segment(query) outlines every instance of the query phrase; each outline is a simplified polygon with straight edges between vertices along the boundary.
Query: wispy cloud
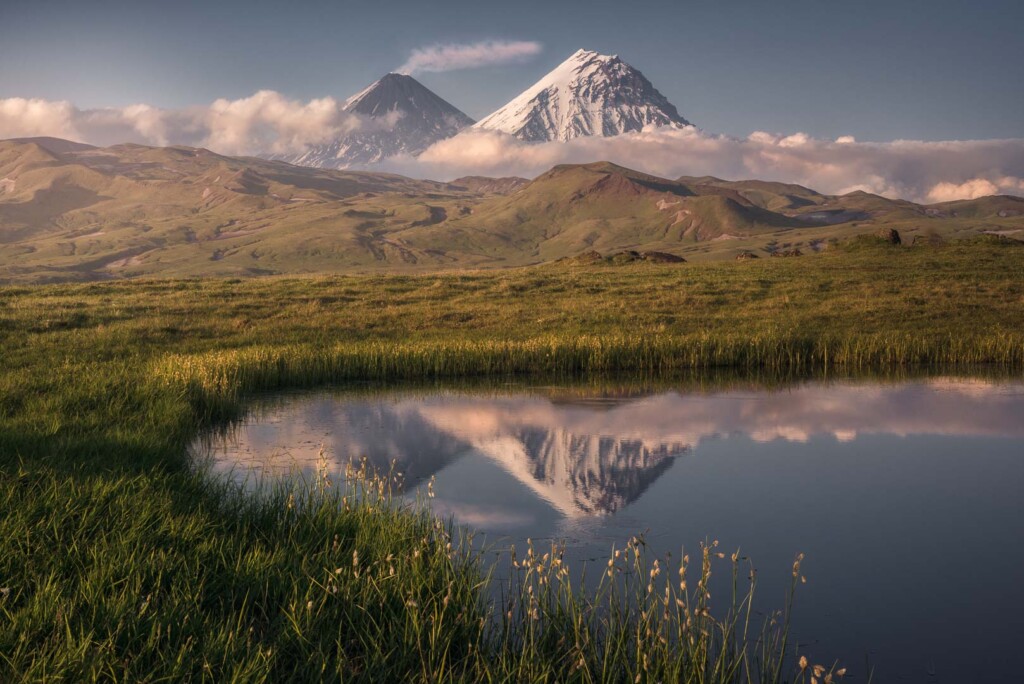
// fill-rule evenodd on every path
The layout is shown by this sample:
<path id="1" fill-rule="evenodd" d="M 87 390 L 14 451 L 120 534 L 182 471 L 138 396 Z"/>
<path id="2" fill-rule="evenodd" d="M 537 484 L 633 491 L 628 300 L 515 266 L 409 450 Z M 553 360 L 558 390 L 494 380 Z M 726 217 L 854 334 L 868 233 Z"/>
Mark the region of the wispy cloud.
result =
<path id="1" fill-rule="evenodd" d="M 453 501 L 445 501 L 441 499 L 435 499 L 431 504 L 432 511 L 441 518 L 453 517 L 459 523 L 492 531 L 510 529 L 527 526 L 536 523 L 535 517 L 499 504 L 487 507 Z"/>
<path id="2" fill-rule="evenodd" d="M 489 40 L 466 44 L 437 44 L 415 49 L 411 52 L 407 61 L 397 71 L 404 74 L 412 74 L 422 72 L 441 72 L 501 64 L 521 62 L 541 53 L 544 47 L 537 41 L 511 41 Z"/>

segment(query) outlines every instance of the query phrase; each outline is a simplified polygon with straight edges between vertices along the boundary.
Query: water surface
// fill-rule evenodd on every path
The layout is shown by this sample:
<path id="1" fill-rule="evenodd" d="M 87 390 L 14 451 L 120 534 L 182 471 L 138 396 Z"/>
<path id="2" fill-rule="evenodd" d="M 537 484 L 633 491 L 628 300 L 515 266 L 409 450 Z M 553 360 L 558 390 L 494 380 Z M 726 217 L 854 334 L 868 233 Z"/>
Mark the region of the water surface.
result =
<path id="1" fill-rule="evenodd" d="M 804 552 L 808 583 L 800 588 L 794 634 L 813 661 L 841 660 L 863 682 L 865 656 L 877 669 L 875 681 L 941 682 L 1010 681 L 1017 677 L 1016 647 L 1024 636 L 1024 500 L 1024 382 L 932 378 L 907 382 L 804 382 L 768 390 L 747 385 L 708 390 L 553 387 L 513 387 L 475 391 L 452 389 L 294 394 L 260 402 L 246 419 L 201 441 L 216 471 L 234 477 L 283 477 L 302 469 L 313 473 L 322 447 L 336 471 L 364 456 L 375 468 L 402 470 L 412 497 L 434 479 L 433 509 L 485 534 L 496 551 L 532 540 L 565 539 L 570 560 L 603 562 L 611 547 L 643 531 L 655 553 L 675 552 L 711 538 L 756 560 L 764 608 L 781 606 L 794 554 Z"/>

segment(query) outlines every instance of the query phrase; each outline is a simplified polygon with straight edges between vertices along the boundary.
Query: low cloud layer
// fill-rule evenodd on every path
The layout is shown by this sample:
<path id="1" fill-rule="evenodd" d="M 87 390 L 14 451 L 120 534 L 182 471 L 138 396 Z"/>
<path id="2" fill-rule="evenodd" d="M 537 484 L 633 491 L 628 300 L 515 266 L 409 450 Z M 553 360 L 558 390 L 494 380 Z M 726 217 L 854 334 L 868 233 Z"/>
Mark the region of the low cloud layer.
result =
<path id="1" fill-rule="evenodd" d="M 937 184 L 928 191 L 927 199 L 933 202 L 941 202 L 965 199 L 972 199 L 997 194 L 1005 194 L 1024 195 L 1024 179 L 1007 176 L 992 181 L 985 178 L 974 178 L 962 183 L 942 182 Z"/>
<path id="2" fill-rule="evenodd" d="M 798 133 L 787 136 L 756 132 L 745 138 L 712 135 L 691 127 L 683 129 L 653 128 L 609 138 L 587 137 L 564 142 L 528 144 L 501 132 L 473 129 L 432 146 L 416 159 L 390 159 L 389 169 L 418 176 L 448 179 L 463 175 L 519 175 L 531 178 L 559 163 L 581 163 L 604 160 L 665 177 L 713 175 L 728 179 L 754 178 L 801 184 L 823 192 L 839 194 L 861 190 L 895 198 L 932 202 L 967 199 L 989 194 L 1024 194 L 1024 139 L 969 141 L 897 141 L 885 143 L 862 143 L 847 135 L 832 141 Z"/>
<path id="3" fill-rule="evenodd" d="M 120 108 L 80 109 L 68 102 L 18 98 L 0 99 L 0 139 L 21 137 L 50 136 L 98 145 L 106 145 L 129 142 L 162 146 L 174 144 L 206 147 L 221 153 L 240 155 L 302 151 L 306 146 L 325 142 L 349 132 L 376 124 L 342 110 L 343 103 L 329 97 L 303 102 L 289 99 L 274 91 L 259 91 L 251 96 L 235 100 L 219 99 L 207 106 L 175 110 L 165 110 L 142 104 Z"/>
<path id="4" fill-rule="evenodd" d="M 383 168 L 415 177 L 447 180 L 464 175 L 519 176 L 533 177 L 560 163 L 581 163 L 604 160 L 665 177 L 713 175 L 728 179 L 752 178 L 798 183 L 823 192 L 838 194 L 858 190 L 923 202 L 939 202 L 998 194 L 1024 195 L 1024 139 L 965 141 L 929 141 L 859 142 L 849 135 L 830 140 L 799 133 L 784 135 L 756 132 L 743 139 L 710 134 L 691 127 L 683 129 L 652 128 L 611 138 L 580 138 L 566 142 L 528 144 L 501 132 L 471 129 L 434 145 L 418 157 L 391 158 Z M 342 111 L 343 103 L 329 97 L 307 101 L 292 100 L 272 91 L 261 91 L 237 100 L 221 99 L 205 106 L 170 111 L 143 104 L 120 108 L 80 109 L 68 102 L 18 98 L 0 99 L 0 138 L 51 136 L 100 145 L 130 142 L 154 145 L 179 144 L 206 147 L 220 153 L 236 155 L 281 154 L 303 151 L 307 146 L 323 143 L 353 131 L 390 127 L 394 120 L 370 120 Z"/>
<path id="5" fill-rule="evenodd" d="M 533 41 L 503 41 L 491 40 L 468 44 L 437 44 L 413 50 L 408 59 L 397 71 L 404 74 L 412 74 L 424 72 L 443 72 L 501 64 L 522 62 L 541 53 L 543 48 L 540 43 Z"/>

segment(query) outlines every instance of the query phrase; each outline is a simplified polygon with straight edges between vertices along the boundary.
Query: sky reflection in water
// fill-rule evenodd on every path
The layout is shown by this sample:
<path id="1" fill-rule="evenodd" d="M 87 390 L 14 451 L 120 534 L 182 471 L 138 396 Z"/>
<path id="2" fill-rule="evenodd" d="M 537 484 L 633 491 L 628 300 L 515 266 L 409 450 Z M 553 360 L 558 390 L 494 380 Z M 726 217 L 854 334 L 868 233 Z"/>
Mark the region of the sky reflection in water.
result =
<path id="1" fill-rule="evenodd" d="M 322 443 L 336 470 L 364 455 L 374 467 L 387 470 L 393 461 L 413 490 L 436 476 L 434 510 L 484 532 L 498 549 L 525 539 L 565 539 L 574 560 L 600 559 L 632 534 L 646 530 L 655 552 L 674 551 L 712 537 L 755 558 L 763 586 L 780 590 L 767 605 L 778 606 L 793 554 L 805 551 L 810 582 L 800 593 L 796 636 L 816 639 L 805 650 L 859 666 L 868 652 L 883 681 L 957 682 L 981 677 L 1014 671 L 1015 642 L 1023 635 L 1024 506 L 1018 493 L 1024 483 L 1024 384 L 939 378 L 898 384 L 806 383 L 775 391 L 737 390 L 703 393 L 668 391 L 631 397 L 587 396 L 551 388 L 488 393 L 396 392 L 371 395 L 305 394 L 266 404 L 228 432 L 208 438 L 214 470 L 244 477 L 254 472 L 274 476 L 314 469 Z"/>

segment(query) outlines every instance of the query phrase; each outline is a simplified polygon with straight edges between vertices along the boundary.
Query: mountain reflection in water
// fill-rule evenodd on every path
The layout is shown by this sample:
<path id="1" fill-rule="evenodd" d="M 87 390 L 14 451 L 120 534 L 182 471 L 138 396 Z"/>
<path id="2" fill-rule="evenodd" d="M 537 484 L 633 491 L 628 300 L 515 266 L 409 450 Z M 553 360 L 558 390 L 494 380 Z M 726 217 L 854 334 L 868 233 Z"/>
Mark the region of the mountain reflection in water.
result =
<path id="1" fill-rule="evenodd" d="M 400 392 L 371 396 L 319 394 L 292 396 L 286 402 L 264 408 L 223 434 L 209 436 L 203 448 L 213 455 L 215 469 L 244 474 L 250 471 L 276 476 L 315 468 L 322 445 L 336 471 L 364 457 L 372 468 L 383 472 L 394 466 L 411 490 L 470 452 L 488 458 L 567 518 L 616 513 L 634 501 L 680 457 L 710 440 L 744 436 L 756 442 L 785 441 L 805 442 L 814 436 L 829 436 L 844 443 L 863 435 L 919 435 L 1024 437 L 1024 387 L 1015 384 L 941 378 L 902 384 L 805 384 L 775 391 L 727 391 L 697 394 L 669 391 L 651 395 L 598 401 L 557 399 L 540 392 L 509 394 L 404 394 Z"/>

